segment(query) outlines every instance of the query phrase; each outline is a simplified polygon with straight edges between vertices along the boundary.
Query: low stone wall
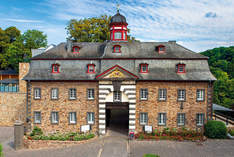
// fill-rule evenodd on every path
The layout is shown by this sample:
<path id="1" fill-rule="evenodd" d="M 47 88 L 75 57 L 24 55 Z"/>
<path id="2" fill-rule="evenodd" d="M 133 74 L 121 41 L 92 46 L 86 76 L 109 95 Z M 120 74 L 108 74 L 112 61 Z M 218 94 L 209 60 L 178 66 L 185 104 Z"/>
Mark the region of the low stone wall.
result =
<path id="1" fill-rule="evenodd" d="M 96 139 L 98 137 L 91 138 L 93 139 L 78 141 L 65 141 L 49 140 L 30 140 L 25 137 L 24 138 L 24 147 L 28 149 L 35 149 L 52 148 L 57 148 L 70 146 L 75 145 L 86 143 L 92 141 Z"/>
<path id="2" fill-rule="evenodd" d="M 15 121 L 19 120 L 23 122 L 25 121 L 25 119 L 26 113 L 25 115 L 26 109 L 26 93 L 19 93 L 21 92 L 15 93 L 4 93 L 0 92 L 0 126 L 13 126 Z"/>

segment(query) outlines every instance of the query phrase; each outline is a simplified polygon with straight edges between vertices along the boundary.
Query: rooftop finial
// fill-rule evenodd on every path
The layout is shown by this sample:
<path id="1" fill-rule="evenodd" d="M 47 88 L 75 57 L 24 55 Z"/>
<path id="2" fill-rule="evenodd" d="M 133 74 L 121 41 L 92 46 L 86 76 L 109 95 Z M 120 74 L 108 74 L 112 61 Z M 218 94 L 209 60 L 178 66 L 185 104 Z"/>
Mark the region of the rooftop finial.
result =
<path id="1" fill-rule="evenodd" d="M 119 13 L 119 10 L 120 6 L 121 5 L 117 4 L 117 13 Z"/>

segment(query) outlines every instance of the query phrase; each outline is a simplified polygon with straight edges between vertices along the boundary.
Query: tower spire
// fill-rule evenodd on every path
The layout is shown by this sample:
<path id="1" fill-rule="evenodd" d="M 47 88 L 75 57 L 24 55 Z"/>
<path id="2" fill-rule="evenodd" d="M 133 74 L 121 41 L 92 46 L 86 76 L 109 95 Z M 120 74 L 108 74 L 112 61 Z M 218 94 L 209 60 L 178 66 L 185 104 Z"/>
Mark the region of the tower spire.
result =
<path id="1" fill-rule="evenodd" d="M 119 13 L 120 6 L 117 2 L 117 13 Z"/>

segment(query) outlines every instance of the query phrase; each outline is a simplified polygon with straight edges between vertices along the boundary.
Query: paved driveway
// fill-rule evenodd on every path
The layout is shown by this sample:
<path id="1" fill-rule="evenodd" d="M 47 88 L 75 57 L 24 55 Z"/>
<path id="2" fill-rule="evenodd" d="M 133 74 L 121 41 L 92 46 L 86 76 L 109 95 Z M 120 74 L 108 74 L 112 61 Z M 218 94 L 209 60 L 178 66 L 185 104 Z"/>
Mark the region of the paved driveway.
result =
<path id="1" fill-rule="evenodd" d="M 149 153 L 156 154 L 160 155 L 160 157 L 234 157 L 234 140 L 208 140 L 201 145 L 197 145 L 197 143 L 193 142 L 186 142 L 164 141 L 130 141 L 128 145 L 127 137 L 121 133 L 113 131 L 108 131 L 107 136 L 99 138 L 93 141 L 83 144 L 69 147 L 65 148 L 52 149 L 30 150 L 23 150 L 15 151 L 13 148 L 13 128 L 5 127 L 0 127 L 0 143 L 3 143 L 5 157 L 62 157 L 130 157 L 143 157 L 143 154 Z"/>

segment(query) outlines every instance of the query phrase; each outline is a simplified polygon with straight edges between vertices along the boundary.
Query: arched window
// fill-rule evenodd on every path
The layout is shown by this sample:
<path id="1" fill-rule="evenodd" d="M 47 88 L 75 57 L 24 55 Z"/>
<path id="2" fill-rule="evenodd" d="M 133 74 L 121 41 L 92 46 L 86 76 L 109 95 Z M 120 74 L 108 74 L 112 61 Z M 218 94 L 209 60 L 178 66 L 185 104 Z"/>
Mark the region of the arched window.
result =
<path id="1" fill-rule="evenodd" d="M 74 46 L 73 49 L 73 53 L 79 53 L 80 47 L 76 46 Z"/>
<path id="2" fill-rule="evenodd" d="M 148 64 L 144 63 L 145 64 L 140 64 L 140 73 L 148 73 Z"/>
<path id="3" fill-rule="evenodd" d="M 59 73 L 60 72 L 60 68 L 59 70 L 60 66 L 59 64 L 52 64 L 52 73 Z"/>
<path id="4" fill-rule="evenodd" d="M 186 73 L 185 68 L 185 64 L 177 64 L 176 67 L 176 72 L 179 73 Z"/>
<path id="5" fill-rule="evenodd" d="M 95 73 L 95 64 L 88 64 L 87 67 L 87 73 Z"/>
<path id="6" fill-rule="evenodd" d="M 121 53 L 121 46 L 120 45 L 116 45 L 113 47 L 114 51 L 112 52 L 117 53 Z"/>

